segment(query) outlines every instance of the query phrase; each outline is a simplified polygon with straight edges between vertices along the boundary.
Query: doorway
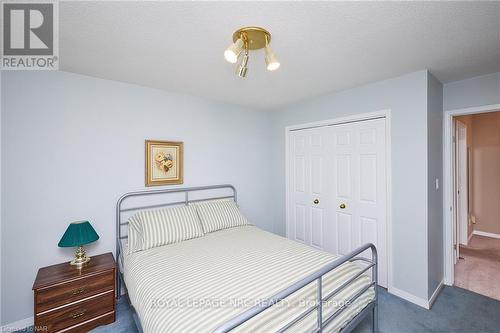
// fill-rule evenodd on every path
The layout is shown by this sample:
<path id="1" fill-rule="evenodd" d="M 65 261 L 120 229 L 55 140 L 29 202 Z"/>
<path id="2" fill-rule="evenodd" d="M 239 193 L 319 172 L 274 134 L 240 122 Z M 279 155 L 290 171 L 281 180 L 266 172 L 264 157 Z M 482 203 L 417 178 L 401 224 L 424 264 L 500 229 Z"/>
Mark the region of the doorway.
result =
<path id="1" fill-rule="evenodd" d="M 466 289 L 500 300 L 500 244 L 500 176 L 500 104 L 480 107 L 445 112 L 444 132 L 445 152 L 444 158 L 445 194 L 445 283 Z"/>
<path id="2" fill-rule="evenodd" d="M 390 226 L 390 201 L 389 170 L 390 158 L 389 111 L 365 115 L 358 115 L 354 117 L 330 120 L 318 123 L 299 125 L 287 128 L 286 134 L 287 146 L 286 150 L 287 176 L 287 237 L 310 246 L 335 254 L 343 255 L 366 243 L 372 243 L 376 245 L 379 256 L 379 284 L 387 288 L 390 268 L 388 252 L 390 248 L 388 233 Z"/>

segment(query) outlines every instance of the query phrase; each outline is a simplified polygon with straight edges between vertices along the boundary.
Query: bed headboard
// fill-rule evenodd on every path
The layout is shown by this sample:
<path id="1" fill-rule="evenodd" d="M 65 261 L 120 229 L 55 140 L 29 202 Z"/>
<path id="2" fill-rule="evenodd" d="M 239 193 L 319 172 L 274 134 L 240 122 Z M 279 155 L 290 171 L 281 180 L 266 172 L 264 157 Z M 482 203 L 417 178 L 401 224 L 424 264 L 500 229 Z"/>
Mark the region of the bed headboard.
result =
<path id="1" fill-rule="evenodd" d="M 128 237 L 128 233 L 123 232 L 127 230 L 128 218 L 122 218 L 125 213 L 131 214 L 144 210 L 171 206 L 188 205 L 189 203 L 215 199 L 232 199 L 237 203 L 237 192 L 234 186 L 229 184 L 194 187 L 186 187 L 129 192 L 123 195 L 118 199 L 116 207 L 116 259 L 123 266 L 123 258 L 121 258 L 123 243 Z M 137 201 L 130 206 L 126 206 L 127 201 L 131 201 L 132 197 Z M 152 200 L 155 198 L 156 202 Z"/>

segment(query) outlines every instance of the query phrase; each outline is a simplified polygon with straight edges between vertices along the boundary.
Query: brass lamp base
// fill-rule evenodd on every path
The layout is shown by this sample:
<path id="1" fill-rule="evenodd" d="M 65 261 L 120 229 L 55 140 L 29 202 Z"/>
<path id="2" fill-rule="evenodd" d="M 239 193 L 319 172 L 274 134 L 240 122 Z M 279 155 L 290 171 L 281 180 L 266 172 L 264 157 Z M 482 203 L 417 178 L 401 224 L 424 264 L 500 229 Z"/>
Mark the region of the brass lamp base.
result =
<path id="1" fill-rule="evenodd" d="M 82 246 L 78 246 L 75 252 L 75 257 L 70 263 L 70 265 L 76 266 L 78 268 L 82 268 L 82 266 L 90 261 L 90 257 L 86 256 L 86 253 L 83 247 Z"/>

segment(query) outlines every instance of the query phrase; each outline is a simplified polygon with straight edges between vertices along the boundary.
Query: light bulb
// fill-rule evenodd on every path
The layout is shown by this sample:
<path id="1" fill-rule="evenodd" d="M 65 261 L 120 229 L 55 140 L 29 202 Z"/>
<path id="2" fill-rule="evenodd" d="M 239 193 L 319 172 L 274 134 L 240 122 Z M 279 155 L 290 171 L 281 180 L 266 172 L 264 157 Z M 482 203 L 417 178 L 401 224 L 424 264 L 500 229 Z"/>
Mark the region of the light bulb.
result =
<path id="1" fill-rule="evenodd" d="M 247 66 L 249 57 L 248 55 L 248 51 L 246 51 L 242 59 L 241 63 L 238 67 L 236 73 L 239 77 L 243 77 L 243 78 L 247 76 L 248 68 Z"/>
<path id="2" fill-rule="evenodd" d="M 265 50 L 265 59 L 267 70 L 272 71 L 276 70 L 277 69 L 280 67 L 280 64 L 276 56 L 272 50 L 269 45 L 266 45 Z"/>
<path id="3" fill-rule="evenodd" d="M 242 50 L 244 44 L 243 39 L 239 38 L 225 50 L 224 55 L 225 59 L 229 62 L 232 63 L 236 63 L 238 59 L 238 57 Z"/>

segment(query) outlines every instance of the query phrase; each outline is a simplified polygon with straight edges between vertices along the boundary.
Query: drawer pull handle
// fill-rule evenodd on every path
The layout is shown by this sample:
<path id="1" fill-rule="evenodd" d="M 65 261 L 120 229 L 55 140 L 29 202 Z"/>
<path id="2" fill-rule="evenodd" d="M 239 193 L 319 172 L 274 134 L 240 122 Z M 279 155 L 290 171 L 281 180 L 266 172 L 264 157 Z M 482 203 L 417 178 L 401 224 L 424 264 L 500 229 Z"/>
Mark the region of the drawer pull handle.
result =
<path id="1" fill-rule="evenodd" d="M 77 311 L 73 313 L 69 316 L 71 316 L 71 318 L 75 319 L 80 317 L 84 315 L 86 312 L 86 310 L 80 310 L 82 311 Z"/>
<path id="2" fill-rule="evenodd" d="M 77 295 L 83 293 L 85 290 L 85 288 L 77 288 L 79 289 L 75 289 L 72 293 L 73 295 Z"/>

